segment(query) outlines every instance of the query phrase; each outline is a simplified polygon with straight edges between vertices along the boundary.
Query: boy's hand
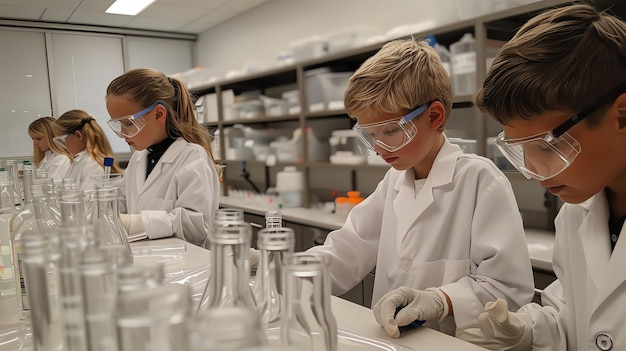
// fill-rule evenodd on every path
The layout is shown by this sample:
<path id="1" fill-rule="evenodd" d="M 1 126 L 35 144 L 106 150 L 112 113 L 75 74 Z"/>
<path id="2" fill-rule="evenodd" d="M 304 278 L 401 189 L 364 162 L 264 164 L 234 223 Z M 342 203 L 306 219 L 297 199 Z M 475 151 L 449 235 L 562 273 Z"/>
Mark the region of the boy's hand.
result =
<path id="1" fill-rule="evenodd" d="M 416 321 L 439 322 L 445 318 L 448 314 L 448 306 L 445 296 L 441 290 L 433 288 L 425 290 L 419 290 L 404 286 L 393 290 L 384 295 L 374 306 L 374 315 L 377 321 L 392 338 L 398 338 L 400 335 L 399 327 L 408 325 Z M 396 315 L 396 309 L 401 308 Z"/>
<path id="2" fill-rule="evenodd" d="M 479 317 L 479 322 L 480 328 L 473 328 L 461 331 L 456 337 L 491 350 L 530 350 L 532 343 L 532 321 L 527 313 L 520 312 L 516 313 L 508 311 L 506 300 L 499 299 L 494 302 L 488 302 L 485 306 L 485 311 Z"/>

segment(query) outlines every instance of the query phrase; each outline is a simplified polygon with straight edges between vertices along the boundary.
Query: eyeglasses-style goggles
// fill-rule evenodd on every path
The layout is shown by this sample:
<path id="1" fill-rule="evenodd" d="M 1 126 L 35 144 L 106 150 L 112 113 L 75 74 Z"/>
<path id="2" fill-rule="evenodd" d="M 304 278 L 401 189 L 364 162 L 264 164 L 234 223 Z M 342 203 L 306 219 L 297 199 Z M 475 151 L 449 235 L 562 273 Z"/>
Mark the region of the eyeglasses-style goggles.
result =
<path id="1" fill-rule="evenodd" d="M 495 141 L 496 145 L 507 159 L 514 166 L 527 178 L 542 181 L 549 179 L 563 172 L 575 159 L 581 151 L 581 146 L 567 131 L 575 125 L 592 114 L 601 107 L 613 101 L 620 95 L 626 92 L 626 82 L 609 92 L 588 108 L 573 116 L 552 130 L 527 137 L 511 139 L 506 138 L 504 131 L 500 132 Z"/>
<path id="2" fill-rule="evenodd" d="M 107 123 L 112 130 L 121 138 L 131 138 L 137 135 L 145 126 L 146 122 L 143 116 L 149 113 L 156 108 L 157 105 L 161 105 L 167 108 L 167 104 L 163 100 L 158 100 L 147 108 L 136 113 L 135 114 L 113 119 L 110 119 Z"/>
<path id="3" fill-rule="evenodd" d="M 357 123 L 353 128 L 356 132 L 360 139 L 368 149 L 375 151 L 376 145 L 389 152 L 394 152 L 404 147 L 414 138 L 417 133 L 417 129 L 414 123 L 411 122 L 413 119 L 421 114 L 430 106 L 430 102 L 420 106 L 398 120 L 393 120 L 374 123 L 361 125 Z"/>

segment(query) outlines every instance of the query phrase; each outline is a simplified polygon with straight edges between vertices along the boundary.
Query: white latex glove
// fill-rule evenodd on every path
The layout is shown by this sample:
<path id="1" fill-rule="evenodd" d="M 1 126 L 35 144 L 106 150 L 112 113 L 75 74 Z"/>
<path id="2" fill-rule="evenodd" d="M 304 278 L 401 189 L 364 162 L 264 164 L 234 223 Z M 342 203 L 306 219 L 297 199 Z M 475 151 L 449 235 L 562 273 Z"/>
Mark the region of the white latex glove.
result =
<path id="1" fill-rule="evenodd" d="M 249 248 L 249 263 L 251 272 L 255 272 L 258 266 L 259 262 L 259 257 L 260 255 L 259 250 L 253 248 Z"/>
<path id="2" fill-rule="evenodd" d="M 400 335 L 399 326 L 405 326 L 410 324 L 415 321 L 440 322 L 448 315 L 449 309 L 445 296 L 440 289 L 432 288 L 424 290 L 419 290 L 404 286 L 395 289 L 387 293 L 378 301 L 374 307 L 374 315 L 377 321 L 392 338 L 398 338 Z M 398 307 L 403 307 L 397 314 L 396 311 Z"/>
<path id="3" fill-rule="evenodd" d="M 128 235 L 133 235 L 139 233 L 145 232 L 145 227 L 142 218 L 141 214 L 120 214 L 120 219 Z"/>
<path id="4" fill-rule="evenodd" d="M 479 322 L 480 328 L 471 328 L 460 332 L 456 337 L 491 350 L 530 350 L 532 345 L 532 321 L 527 313 L 519 312 L 516 313 L 508 311 L 506 300 L 499 299 L 494 302 L 488 302 L 485 306 L 485 311 L 479 317 Z"/>

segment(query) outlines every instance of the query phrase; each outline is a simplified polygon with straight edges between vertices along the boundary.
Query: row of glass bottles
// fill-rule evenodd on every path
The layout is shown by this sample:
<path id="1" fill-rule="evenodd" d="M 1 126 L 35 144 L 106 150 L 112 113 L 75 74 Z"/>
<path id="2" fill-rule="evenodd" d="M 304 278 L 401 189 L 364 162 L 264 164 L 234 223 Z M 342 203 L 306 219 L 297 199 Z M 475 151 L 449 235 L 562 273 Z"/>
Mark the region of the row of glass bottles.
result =
<path id="1" fill-rule="evenodd" d="M 175 284 L 165 286 L 159 284 L 161 279 L 147 279 L 160 274 L 134 273 L 141 278 L 133 282 L 126 269 L 131 269 L 132 258 L 124 235 L 118 236 L 120 242 L 104 242 L 119 226 L 116 189 L 98 187 L 96 194 L 98 206 L 96 222 L 90 221 L 86 211 L 84 194 L 73 189 L 63 189 L 57 199 L 54 188 L 48 183 L 31 185 L 34 202 L 25 208 L 35 213 L 35 222 L 22 211 L 22 220 L 18 226 L 17 251 L 22 253 L 23 267 L 25 307 L 30 307 L 35 350 L 193 350 L 232 350 L 261 345 L 287 345 L 309 350 L 336 350 L 337 339 L 336 328 L 329 307 L 330 290 L 326 271 L 327 263 L 315 256 L 293 253 L 293 231 L 280 227 L 280 216 L 268 214 L 266 226 L 259 234 L 260 262 L 253 293 L 249 284 L 248 249 L 250 245 L 250 226 L 243 222 L 243 214 L 221 209 L 210 233 L 212 257 L 211 275 L 197 313 L 191 313 L 189 286 Z M 205 328 L 223 318 L 230 319 L 244 316 L 250 323 L 218 323 L 222 328 Z M 143 266 L 142 271 L 154 271 Z M 224 330 L 230 324 L 232 331 Z M 245 313 L 232 312 L 237 309 Z"/>

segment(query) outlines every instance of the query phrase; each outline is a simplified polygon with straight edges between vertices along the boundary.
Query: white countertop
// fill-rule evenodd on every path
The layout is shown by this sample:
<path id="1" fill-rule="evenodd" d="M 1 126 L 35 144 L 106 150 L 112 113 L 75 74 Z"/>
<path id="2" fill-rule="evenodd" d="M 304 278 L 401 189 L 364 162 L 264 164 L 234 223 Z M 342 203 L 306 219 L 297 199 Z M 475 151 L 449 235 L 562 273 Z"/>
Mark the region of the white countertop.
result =
<path id="1" fill-rule="evenodd" d="M 362 336 L 393 344 L 406 346 L 418 350 L 438 350 L 479 351 L 484 349 L 453 337 L 425 327 L 403 332 L 400 339 L 391 339 L 376 322 L 372 310 L 334 296 L 331 299 L 331 308 L 339 329 Z M 166 260 L 165 265 L 166 272 L 173 272 L 177 270 L 183 270 L 196 269 L 208 266 L 210 262 L 210 251 L 174 238 L 162 239 L 136 242 L 131 244 L 133 250 L 162 249 L 172 249 L 168 253 L 181 256 Z M 17 308 L 15 298 L 0 298 L 0 332 L 11 326 L 26 323 L 17 319 Z M 144 262 L 148 255 L 139 259 Z"/>
<path id="2" fill-rule="evenodd" d="M 552 272 L 552 253 L 554 237 L 554 232 L 529 228 L 526 228 L 526 238 L 532 267 L 546 271 Z M 344 224 L 345 218 L 336 214 L 326 213 L 316 209 L 298 208 L 282 208 L 283 220 L 291 222 L 323 229 L 330 231 L 341 228 Z M 240 208 L 247 212 L 263 216 L 266 211 L 277 209 L 266 204 L 262 204 L 253 200 L 248 200 L 237 198 L 220 196 L 220 207 L 233 207 Z"/>

